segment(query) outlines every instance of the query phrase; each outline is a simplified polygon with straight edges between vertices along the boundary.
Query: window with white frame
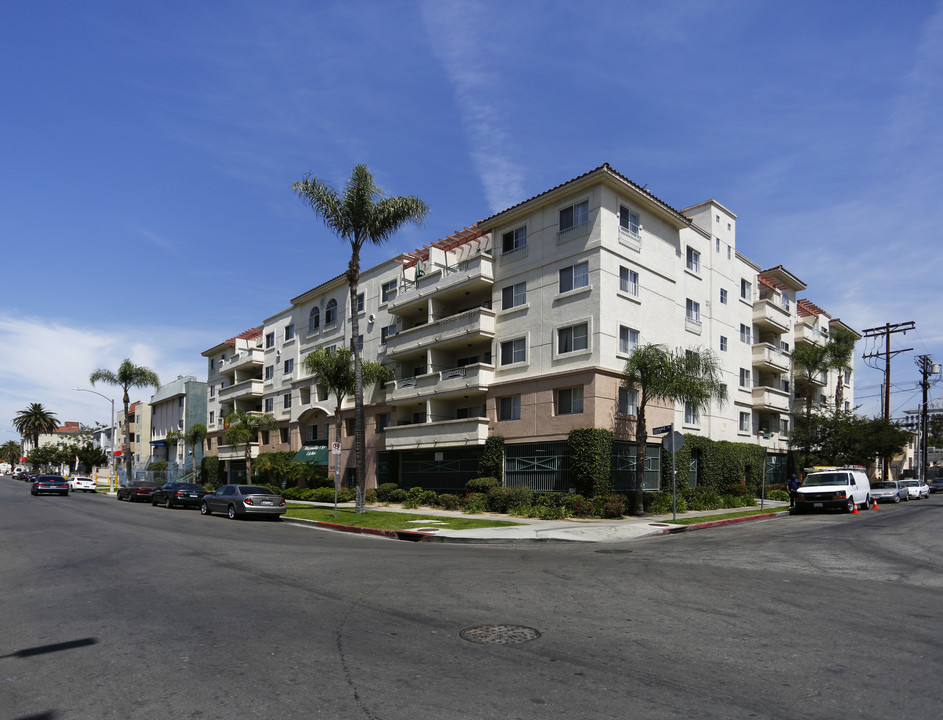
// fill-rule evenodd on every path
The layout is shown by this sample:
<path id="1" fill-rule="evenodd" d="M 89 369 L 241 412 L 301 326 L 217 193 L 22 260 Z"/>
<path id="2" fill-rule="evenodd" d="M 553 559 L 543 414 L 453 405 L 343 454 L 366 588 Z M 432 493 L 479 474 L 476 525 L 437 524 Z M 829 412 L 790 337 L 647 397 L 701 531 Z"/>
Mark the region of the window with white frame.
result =
<path id="1" fill-rule="evenodd" d="M 283 370 L 284 374 L 289 374 L 293 373 L 294 365 L 294 360 L 295 359 L 291 358 L 284 361 Z"/>
<path id="2" fill-rule="evenodd" d="M 747 344 L 751 344 L 752 327 L 745 324 L 740 324 L 740 338 L 743 343 Z"/>
<path id="3" fill-rule="evenodd" d="M 728 300 L 728 293 L 726 289 L 722 288 L 720 290 L 720 300 L 721 304 L 727 304 Z"/>
<path id="4" fill-rule="evenodd" d="M 264 379 L 269 380 L 273 379 L 274 375 L 274 365 L 268 365 L 270 366 L 265 366 L 264 371 Z"/>
<path id="5" fill-rule="evenodd" d="M 308 326 L 308 333 L 313 332 L 319 329 L 320 325 L 320 309 L 316 306 L 311 309 L 309 313 Z"/>
<path id="6" fill-rule="evenodd" d="M 588 201 L 585 200 L 560 210 L 559 215 L 559 232 L 563 233 L 588 224 Z"/>
<path id="7" fill-rule="evenodd" d="M 700 273 L 700 253 L 695 249 L 689 246 L 686 249 L 686 268 L 690 271 L 696 273 Z"/>
<path id="8" fill-rule="evenodd" d="M 209 397 L 211 398 L 215 397 L 215 392 L 216 388 L 215 384 L 211 384 L 209 387 Z"/>
<path id="9" fill-rule="evenodd" d="M 639 214 L 630 209 L 620 205 L 620 228 L 634 236 L 639 236 L 640 228 Z"/>
<path id="10" fill-rule="evenodd" d="M 741 279 L 741 298 L 752 302 L 752 283 L 745 279 Z"/>
<path id="11" fill-rule="evenodd" d="M 556 390 L 556 397 L 557 403 L 556 414 L 560 415 L 573 414 L 581 414 L 583 411 L 583 386 L 577 386 L 570 388 L 564 388 Z"/>
<path id="12" fill-rule="evenodd" d="M 699 422 L 699 415 L 697 407 L 690 403 L 685 403 L 685 408 L 684 423 L 687 425 L 697 425 Z"/>
<path id="13" fill-rule="evenodd" d="M 397 291 L 397 281 L 396 279 L 386 282 L 381 285 L 381 302 L 386 303 L 396 297 Z"/>
<path id="14" fill-rule="evenodd" d="M 788 342 L 780 341 L 780 348 L 783 353 L 789 353 L 790 351 L 790 345 Z"/>
<path id="15" fill-rule="evenodd" d="M 562 293 L 588 286 L 589 282 L 588 265 L 587 260 L 573 265 L 559 269 L 559 292 Z"/>
<path id="16" fill-rule="evenodd" d="M 700 307 L 698 302 L 688 298 L 686 301 L 686 319 L 692 322 L 700 323 Z"/>
<path id="17" fill-rule="evenodd" d="M 628 354 L 637 349 L 639 341 L 639 331 L 625 326 L 620 326 L 619 337 L 619 353 Z"/>
<path id="18" fill-rule="evenodd" d="M 502 234 L 502 254 L 507 254 L 521 249 L 526 247 L 527 235 L 526 225 L 524 225 Z"/>
<path id="19" fill-rule="evenodd" d="M 387 343 L 388 337 L 396 333 L 396 324 L 394 323 L 386 327 L 381 328 L 381 333 L 380 340 L 381 344 L 385 345 Z"/>
<path id="20" fill-rule="evenodd" d="M 267 414 L 273 412 L 274 402 L 274 398 L 264 398 L 264 410 Z"/>
<path id="21" fill-rule="evenodd" d="M 501 421 L 520 420 L 521 416 L 521 399 L 520 395 L 513 395 L 499 398 L 498 407 L 498 419 Z"/>
<path id="22" fill-rule="evenodd" d="M 742 411 L 739 414 L 739 428 L 740 432 L 749 432 L 750 430 L 751 413 Z"/>
<path id="23" fill-rule="evenodd" d="M 620 291 L 627 294 L 635 296 L 639 295 L 639 276 L 637 272 L 625 266 L 620 266 Z"/>
<path id="24" fill-rule="evenodd" d="M 786 435 L 789 431 L 789 419 L 780 419 L 780 433 Z"/>
<path id="25" fill-rule="evenodd" d="M 558 352 L 560 354 L 584 350 L 588 349 L 588 326 L 585 322 L 576 325 L 560 328 L 558 332 Z"/>
<path id="26" fill-rule="evenodd" d="M 295 332 L 294 334 L 295 329 L 294 324 L 288 324 L 285 329 L 285 336 L 285 341 L 293 340 Z"/>
<path id="27" fill-rule="evenodd" d="M 741 388 L 751 389 L 751 373 L 750 369 L 746 368 L 740 368 L 739 379 L 739 384 Z"/>
<path id="28" fill-rule="evenodd" d="M 335 299 L 328 300 L 325 310 L 325 325 L 328 326 L 337 323 L 337 303 Z"/>
<path id="29" fill-rule="evenodd" d="M 357 295 L 356 300 L 357 312 L 360 313 L 364 311 L 365 303 L 365 293 L 362 292 Z"/>
<path id="30" fill-rule="evenodd" d="M 265 346 L 268 350 L 268 348 L 273 348 L 275 344 L 275 333 L 271 332 L 266 334 L 265 339 Z"/>
<path id="31" fill-rule="evenodd" d="M 620 386 L 618 393 L 618 405 L 617 410 L 618 414 L 628 416 L 637 416 L 638 412 L 638 391 L 634 389 L 630 390 Z"/>
<path id="32" fill-rule="evenodd" d="M 513 340 L 502 342 L 500 346 L 500 365 L 508 365 L 516 363 L 521 363 L 526 361 L 526 345 L 525 338 L 518 338 Z"/>
<path id="33" fill-rule="evenodd" d="M 292 397 L 290 392 L 283 395 L 283 407 L 288 410 L 291 406 L 291 401 Z"/>
<path id="34" fill-rule="evenodd" d="M 720 336 L 720 351 L 725 353 L 728 349 L 728 340 L 726 336 Z"/>
<path id="35" fill-rule="evenodd" d="M 522 282 L 507 286 L 502 289 L 502 308 L 506 310 L 511 308 L 520 306 L 526 304 L 526 283 Z"/>
<path id="36" fill-rule="evenodd" d="M 212 426 L 215 422 L 215 411 L 210 410 L 212 411 L 209 411 L 209 424 Z"/>

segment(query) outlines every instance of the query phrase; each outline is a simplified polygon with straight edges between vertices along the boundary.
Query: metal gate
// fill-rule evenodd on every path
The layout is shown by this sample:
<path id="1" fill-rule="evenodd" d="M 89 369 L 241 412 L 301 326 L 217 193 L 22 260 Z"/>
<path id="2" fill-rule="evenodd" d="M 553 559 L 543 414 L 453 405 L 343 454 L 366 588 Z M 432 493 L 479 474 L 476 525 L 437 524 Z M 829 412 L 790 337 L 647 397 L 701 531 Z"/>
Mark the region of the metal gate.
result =
<path id="1" fill-rule="evenodd" d="M 567 441 L 528 443 L 505 446 L 505 487 L 527 487 L 537 491 L 551 491 L 564 492 L 569 490 L 570 486 L 569 476 L 570 468 L 569 445 Z"/>

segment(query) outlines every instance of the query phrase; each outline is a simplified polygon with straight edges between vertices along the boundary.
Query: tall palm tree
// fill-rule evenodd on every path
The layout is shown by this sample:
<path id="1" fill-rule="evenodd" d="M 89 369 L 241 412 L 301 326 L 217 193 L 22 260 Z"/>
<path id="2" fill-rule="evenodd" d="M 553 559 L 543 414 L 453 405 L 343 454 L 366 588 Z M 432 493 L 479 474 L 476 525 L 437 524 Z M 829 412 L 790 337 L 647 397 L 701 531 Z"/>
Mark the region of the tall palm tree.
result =
<path id="1" fill-rule="evenodd" d="M 726 385 L 723 383 L 718 359 L 710 351 L 686 350 L 669 351 L 660 346 L 648 344 L 637 348 L 628 358 L 623 374 L 623 386 L 628 390 L 637 390 L 636 447 L 636 487 L 633 499 L 632 515 L 644 515 L 644 481 L 646 448 L 648 439 L 645 412 L 649 401 L 682 403 L 698 413 L 708 409 L 713 401 L 725 402 L 727 397 Z"/>
<path id="2" fill-rule="evenodd" d="M 203 442 L 207 434 L 207 427 L 202 423 L 194 423 L 185 433 L 177 430 L 172 430 L 167 433 L 166 438 L 169 441 L 182 441 L 186 448 L 190 450 L 190 454 L 192 458 L 192 466 L 191 471 L 194 479 L 196 475 L 197 454 L 196 449 L 198 445 L 202 452 Z"/>
<path id="3" fill-rule="evenodd" d="M 340 443 L 342 427 L 341 407 L 345 398 L 355 392 L 356 382 L 352 350 L 345 346 L 335 350 L 328 348 L 320 348 L 304 357 L 304 366 L 312 375 L 315 383 L 324 385 L 336 397 L 336 406 L 334 414 L 336 440 Z M 367 385 L 392 379 L 392 370 L 378 363 L 364 360 L 361 365 L 363 383 Z M 362 493 L 357 492 L 357 512 L 363 512 L 364 498 Z M 335 489 L 339 488 L 341 477 L 335 476 Z M 361 423 L 356 423 L 355 439 Z"/>
<path id="4" fill-rule="evenodd" d="M 238 408 L 227 415 L 225 421 L 229 426 L 225 432 L 225 439 L 228 445 L 245 445 L 246 481 L 251 482 L 251 444 L 258 441 L 259 433 L 264 430 L 278 429 L 278 424 L 274 416 L 270 414 L 262 414 L 250 413 Z"/>
<path id="5" fill-rule="evenodd" d="M 41 403 L 31 403 L 26 409 L 19 411 L 13 421 L 13 425 L 22 436 L 30 440 L 33 449 L 37 449 L 39 445 L 39 435 L 54 432 L 59 425 L 59 421 L 55 413 L 46 410 Z"/>
<path id="6" fill-rule="evenodd" d="M 130 449 L 130 424 L 129 407 L 130 401 L 129 388 L 143 388 L 152 387 L 156 390 L 160 385 L 159 378 L 154 371 L 146 367 L 133 364 L 130 359 L 124 359 L 116 372 L 105 369 L 95 370 L 90 376 L 90 384 L 94 387 L 97 381 L 123 389 L 123 405 L 125 421 L 125 438 L 128 446 L 124 456 L 128 482 L 131 478 L 133 459 Z"/>
<path id="7" fill-rule="evenodd" d="M 7 461 L 11 466 L 11 468 L 16 466 L 18 464 L 22 449 L 18 442 L 11 440 L 0 446 L 0 459 Z"/>
<path id="8" fill-rule="evenodd" d="M 799 435 L 805 439 L 800 441 L 803 445 L 803 455 L 801 468 L 807 467 L 812 447 L 812 413 L 814 405 L 815 386 L 812 381 L 819 377 L 829 369 L 831 361 L 828 345 L 815 345 L 797 345 L 792 351 L 792 361 L 794 374 L 803 381 L 805 401 L 804 416 L 805 425 L 804 432 Z"/>
<path id="9" fill-rule="evenodd" d="M 835 394 L 835 411 L 841 411 L 843 403 L 844 379 L 845 373 L 853 370 L 851 363 L 857 338 L 856 334 L 844 328 L 838 327 L 831 332 L 828 344 L 829 364 L 829 369 L 834 370 L 838 373 Z"/>
<path id="10" fill-rule="evenodd" d="M 330 185 L 309 174 L 303 180 L 293 184 L 292 189 L 302 198 L 337 236 L 348 241 L 351 248 L 351 257 L 346 275 L 349 286 L 355 381 L 355 446 L 358 512 L 362 512 L 366 478 L 364 474 L 365 451 L 363 392 L 363 380 L 359 342 L 359 319 L 357 311 L 357 300 L 360 271 L 360 251 L 366 242 L 380 246 L 405 223 L 412 222 L 421 225 L 428 211 L 427 204 L 415 196 L 401 196 L 385 197 L 383 191 L 375 185 L 371 174 L 364 165 L 358 165 L 353 170 L 341 195 Z"/>

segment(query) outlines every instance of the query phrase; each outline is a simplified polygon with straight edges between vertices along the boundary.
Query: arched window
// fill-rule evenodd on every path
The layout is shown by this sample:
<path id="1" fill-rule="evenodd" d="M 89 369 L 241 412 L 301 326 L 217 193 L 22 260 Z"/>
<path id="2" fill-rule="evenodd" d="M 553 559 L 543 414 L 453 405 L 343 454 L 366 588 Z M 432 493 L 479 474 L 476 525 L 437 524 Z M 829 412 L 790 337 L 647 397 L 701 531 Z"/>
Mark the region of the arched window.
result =
<path id="1" fill-rule="evenodd" d="M 335 299 L 330 299 L 327 304 L 325 314 L 325 325 L 331 325 L 337 321 L 337 303 Z"/>
<path id="2" fill-rule="evenodd" d="M 318 307 L 314 306 L 309 313 L 308 332 L 312 332 L 318 329 L 320 324 L 320 311 Z"/>

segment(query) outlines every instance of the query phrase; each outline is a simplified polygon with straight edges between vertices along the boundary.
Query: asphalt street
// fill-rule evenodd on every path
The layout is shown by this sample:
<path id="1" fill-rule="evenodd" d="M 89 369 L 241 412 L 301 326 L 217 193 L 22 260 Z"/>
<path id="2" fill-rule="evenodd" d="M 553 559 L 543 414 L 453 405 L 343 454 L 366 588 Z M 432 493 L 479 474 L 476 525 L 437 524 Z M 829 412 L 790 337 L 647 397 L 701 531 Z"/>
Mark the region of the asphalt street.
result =
<path id="1" fill-rule="evenodd" d="M 27 484 L 4 477 L 0 482 L 0 595 L 4 616 L 0 663 L 0 716 L 7 718 L 366 718 L 374 720 L 429 718 L 939 718 L 943 713 L 940 677 L 943 497 L 852 515 L 833 513 L 782 518 L 617 543 L 451 544 L 410 543 L 263 521 L 244 522 L 124 502 L 99 494 L 31 498 Z"/>

